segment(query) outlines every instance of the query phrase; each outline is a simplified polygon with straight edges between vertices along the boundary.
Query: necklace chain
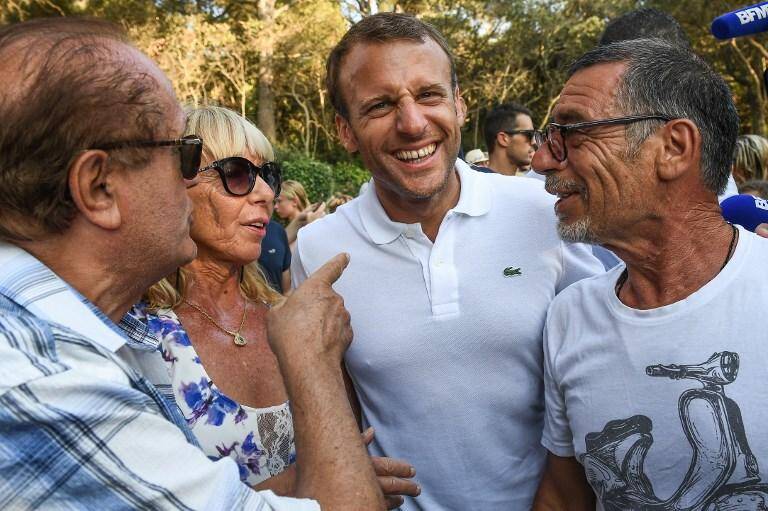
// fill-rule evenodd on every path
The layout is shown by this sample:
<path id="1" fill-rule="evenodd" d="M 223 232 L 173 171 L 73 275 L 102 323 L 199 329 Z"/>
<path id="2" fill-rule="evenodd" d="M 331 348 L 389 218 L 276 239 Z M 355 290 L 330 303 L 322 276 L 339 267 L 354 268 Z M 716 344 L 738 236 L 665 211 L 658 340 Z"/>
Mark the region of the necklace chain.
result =
<path id="1" fill-rule="evenodd" d="M 219 329 L 233 337 L 234 344 L 238 346 L 243 346 L 247 344 L 248 340 L 242 336 L 241 332 L 243 328 L 247 314 L 248 300 L 246 299 L 244 303 L 242 319 L 238 328 L 236 331 L 232 331 L 225 328 L 213 319 L 213 317 L 199 306 L 185 299 L 181 300 L 196 310 L 200 313 L 210 322 Z"/>
<path id="2" fill-rule="evenodd" d="M 727 254 L 719 270 L 718 269 L 718 274 L 723 270 L 732 256 L 735 247 L 735 243 L 738 237 L 738 230 L 734 225 L 729 223 L 732 229 L 732 235 Z M 628 273 L 626 267 L 617 281 L 615 289 L 615 292 L 618 298 L 621 291 L 628 278 Z"/>

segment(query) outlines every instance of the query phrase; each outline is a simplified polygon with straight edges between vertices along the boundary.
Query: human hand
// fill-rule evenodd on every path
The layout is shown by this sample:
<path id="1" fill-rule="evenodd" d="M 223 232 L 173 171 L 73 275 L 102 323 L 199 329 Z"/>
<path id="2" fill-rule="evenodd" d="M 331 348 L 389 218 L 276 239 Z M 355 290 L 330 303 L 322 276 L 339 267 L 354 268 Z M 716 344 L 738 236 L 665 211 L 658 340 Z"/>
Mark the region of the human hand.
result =
<path id="1" fill-rule="evenodd" d="M 420 486 L 410 479 L 415 476 L 415 469 L 408 463 L 402 460 L 386 457 L 371 456 L 371 460 L 380 486 L 385 498 L 388 509 L 395 509 L 402 505 L 404 501 L 402 495 L 406 495 L 414 497 L 418 496 L 421 491 Z M 362 434 L 364 443 L 367 447 L 374 438 L 374 432 L 373 428 L 369 428 Z"/>
<path id="2" fill-rule="evenodd" d="M 310 206 L 310 210 L 307 214 L 307 223 L 310 223 L 326 215 L 326 202 L 319 202 L 321 203 Z"/>
<path id="3" fill-rule="evenodd" d="M 755 233 L 763 237 L 764 237 L 768 238 L 768 223 L 762 223 L 757 226 L 755 230 Z"/>
<path id="4" fill-rule="evenodd" d="M 344 306 L 342 298 L 330 287 L 338 279 L 349 262 L 349 255 L 340 253 L 323 265 L 305 281 L 286 299 L 281 303 L 272 307 L 267 315 L 267 329 L 269 343 L 281 364 L 305 359 L 309 363 L 327 362 L 338 368 L 344 354 L 352 339 L 352 332 L 349 313 Z"/>
<path id="5" fill-rule="evenodd" d="M 298 217 L 298 221 L 301 226 L 306 225 L 321 217 L 325 216 L 326 205 L 325 202 L 320 202 L 311 204 L 299 213 Z"/>

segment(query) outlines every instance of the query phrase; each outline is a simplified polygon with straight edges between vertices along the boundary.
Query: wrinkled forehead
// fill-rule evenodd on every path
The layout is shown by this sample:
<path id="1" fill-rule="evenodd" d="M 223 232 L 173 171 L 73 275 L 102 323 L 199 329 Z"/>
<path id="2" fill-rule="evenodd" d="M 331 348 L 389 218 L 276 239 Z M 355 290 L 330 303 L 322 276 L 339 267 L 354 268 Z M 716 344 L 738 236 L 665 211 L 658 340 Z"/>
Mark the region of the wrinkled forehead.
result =
<path id="1" fill-rule="evenodd" d="M 451 74 L 450 60 L 443 49 L 432 39 L 426 37 L 424 41 L 401 39 L 382 42 L 361 42 L 354 45 L 342 62 L 340 70 L 340 82 L 344 84 L 344 91 L 353 94 L 361 87 L 374 86 L 401 86 L 413 82 L 425 81 L 430 82 L 445 82 L 450 88 Z"/>
<path id="2" fill-rule="evenodd" d="M 568 79 L 552 112 L 552 118 L 556 123 L 566 124 L 615 117 L 623 113 L 616 101 L 621 79 L 628 66 L 623 62 L 599 63 L 579 70 Z"/>

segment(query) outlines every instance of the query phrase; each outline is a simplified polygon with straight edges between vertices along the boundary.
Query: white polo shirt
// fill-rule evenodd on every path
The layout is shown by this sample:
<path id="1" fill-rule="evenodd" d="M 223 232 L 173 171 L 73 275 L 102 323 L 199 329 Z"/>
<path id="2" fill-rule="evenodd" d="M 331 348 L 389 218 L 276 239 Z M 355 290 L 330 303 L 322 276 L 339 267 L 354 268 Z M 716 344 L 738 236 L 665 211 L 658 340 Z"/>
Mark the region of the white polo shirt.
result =
<path id="1" fill-rule="evenodd" d="M 350 312 L 355 337 L 345 360 L 360 400 L 365 425 L 372 425 L 377 432 L 370 450 L 373 454 L 407 459 L 415 466 L 422 493 L 417 499 L 407 499 L 403 509 L 513 510 L 529 509 L 546 455 L 540 444 L 543 417 L 542 334 L 547 308 L 555 294 L 573 282 L 603 270 L 587 246 L 567 244 L 559 240 L 555 230 L 554 200 L 537 180 L 475 172 L 460 160 L 456 165 L 461 184 L 460 201 L 445 216 L 434 244 L 424 234 L 420 225 L 391 222 L 378 200 L 374 184 L 360 197 L 300 230 L 291 270 L 295 286 L 338 252 L 350 253 L 350 265 L 334 286 Z"/>

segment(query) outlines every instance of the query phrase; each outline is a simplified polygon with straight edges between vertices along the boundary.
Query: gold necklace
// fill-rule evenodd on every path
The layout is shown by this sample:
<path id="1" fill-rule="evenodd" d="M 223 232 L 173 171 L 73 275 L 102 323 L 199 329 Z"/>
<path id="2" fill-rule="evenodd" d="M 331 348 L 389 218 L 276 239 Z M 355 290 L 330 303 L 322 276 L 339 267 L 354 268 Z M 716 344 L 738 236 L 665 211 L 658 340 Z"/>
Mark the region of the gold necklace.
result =
<path id="1" fill-rule="evenodd" d="M 246 298 L 243 310 L 243 314 L 239 328 L 235 331 L 228 330 L 220 325 L 205 311 L 197 305 L 183 298 L 183 302 L 195 309 L 199 312 L 216 327 L 229 335 L 233 337 L 234 344 L 238 346 L 245 346 L 248 342 L 248 340 L 240 334 L 245 322 L 248 302 Z"/>

